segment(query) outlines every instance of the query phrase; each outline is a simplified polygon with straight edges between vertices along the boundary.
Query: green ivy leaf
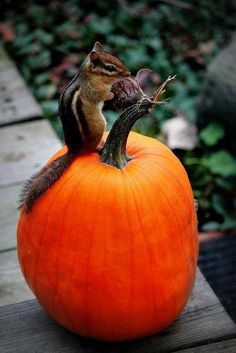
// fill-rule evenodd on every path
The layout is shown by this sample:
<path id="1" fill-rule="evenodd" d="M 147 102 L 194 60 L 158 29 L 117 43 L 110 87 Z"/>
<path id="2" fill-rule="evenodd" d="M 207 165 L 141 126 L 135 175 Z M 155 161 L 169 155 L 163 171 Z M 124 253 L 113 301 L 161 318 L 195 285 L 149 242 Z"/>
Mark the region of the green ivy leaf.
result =
<path id="1" fill-rule="evenodd" d="M 98 17 L 98 16 L 94 14 L 92 15 L 91 16 L 91 21 L 89 24 L 90 29 L 98 35 L 98 34 L 102 34 L 106 35 L 108 33 L 112 33 L 112 32 L 114 28 L 113 23 L 109 17 Z"/>
<path id="2" fill-rule="evenodd" d="M 236 176 L 236 162 L 232 156 L 228 151 L 225 150 L 221 150 L 214 153 L 207 157 L 205 157 L 205 164 L 208 169 L 214 174 L 224 176 L 222 177 Z"/>
<path id="3" fill-rule="evenodd" d="M 212 198 L 212 205 L 215 211 L 220 215 L 224 216 L 227 212 L 226 204 L 225 199 L 223 196 L 216 194 L 214 194 Z"/>
<path id="4" fill-rule="evenodd" d="M 53 43 L 54 37 L 53 33 L 50 33 L 42 29 L 38 29 L 34 34 L 37 39 L 41 42 L 46 45 L 51 45 Z"/>
<path id="5" fill-rule="evenodd" d="M 110 47 L 116 47 L 118 51 L 121 51 L 128 47 L 132 44 L 132 40 L 128 40 L 130 39 L 122 35 L 115 35 L 113 34 L 107 38 L 107 42 L 112 46 Z"/>
<path id="6" fill-rule="evenodd" d="M 40 100 L 49 99 L 53 98 L 57 90 L 57 86 L 52 83 L 47 85 L 42 85 L 38 87 L 35 91 L 35 93 L 38 99 Z"/>
<path id="7" fill-rule="evenodd" d="M 40 52 L 41 49 L 42 51 L 42 48 L 40 44 L 38 43 L 30 43 L 28 44 L 20 47 L 20 48 L 17 53 L 17 54 L 21 56 L 26 55 L 28 55 Z"/>
<path id="8" fill-rule="evenodd" d="M 43 111 L 47 118 L 48 117 L 52 117 L 50 116 L 58 114 L 58 101 L 56 100 L 51 100 L 49 101 L 45 101 L 41 103 L 43 110 Z"/>
<path id="9" fill-rule="evenodd" d="M 232 229 L 236 229 L 236 219 L 235 215 L 227 215 L 225 218 L 223 223 L 221 227 L 222 230 L 225 231 Z"/>
<path id="10" fill-rule="evenodd" d="M 50 64 L 51 56 L 50 52 L 48 50 L 44 50 L 39 53 L 39 54 L 31 56 L 28 56 L 25 61 L 28 66 L 33 70 L 37 69 L 41 69 L 49 65 Z"/>
<path id="11" fill-rule="evenodd" d="M 17 52 L 18 54 L 18 50 L 22 51 L 22 48 L 24 48 L 31 44 L 33 40 L 33 34 L 31 33 L 24 34 L 26 33 L 19 35 L 18 35 L 14 41 L 13 43 L 13 47 Z"/>
<path id="12" fill-rule="evenodd" d="M 210 124 L 202 130 L 201 129 L 200 135 L 200 139 L 208 146 L 212 146 L 218 143 L 218 141 L 224 137 L 225 133 L 225 131 L 221 124 L 220 124 L 216 122 L 213 122 Z"/>
<path id="13" fill-rule="evenodd" d="M 126 51 L 120 55 L 121 59 L 125 62 L 128 67 L 134 67 L 134 66 L 138 67 L 145 66 L 147 58 L 146 48 L 136 45 L 138 46 L 131 48 L 126 48 Z"/>
<path id="14" fill-rule="evenodd" d="M 40 85 L 50 82 L 50 77 L 48 72 L 47 71 L 45 72 L 40 73 L 34 77 L 34 80 L 35 84 L 39 86 Z"/>
<path id="15" fill-rule="evenodd" d="M 215 179 L 216 185 L 223 189 L 227 190 L 231 190 L 235 188 L 235 184 L 236 182 L 234 177 L 233 180 L 226 179 L 221 177 L 219 177 Z"/>

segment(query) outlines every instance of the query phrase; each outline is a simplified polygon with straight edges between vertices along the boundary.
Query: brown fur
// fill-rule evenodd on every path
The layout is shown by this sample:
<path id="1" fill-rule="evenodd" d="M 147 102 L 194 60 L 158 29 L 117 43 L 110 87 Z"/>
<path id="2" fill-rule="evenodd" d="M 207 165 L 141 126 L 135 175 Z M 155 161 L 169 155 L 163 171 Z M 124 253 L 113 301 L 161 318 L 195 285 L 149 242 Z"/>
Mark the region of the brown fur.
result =
<path id="1" fill-rule="evenodd" d="M 44 167 L 38 172 L 31 177 L 24 185 L 20 199 L 20 204 L 19 208 L 22 208 L 23 211 L 27 213 L 31 211 L 32 208 L 35 201 L 44 193 L 61 177 L 72 162 L 76 156 L 70 153 L 66 153 L 50 163 Z"/>
<path id="2" fill-rule="evenodd" d="M 105 130 L 106 122 L 101 110 L 103 105 L 104 101 L 112 99 L 114 94 L 110 92 L 112 84 L 130 75 L 129 70 L 115 57 L 107 53 L 105 53 L 101 44 L 96 42 L 92 51 L 87 57 L 81 67 L 80 71 L 66 87 L 62 93 L 60 98 L 59 111 L 60 118 L 62 122 L 65 140 L 68 150 L 66 154 L 58 158 L 52 162 L 30 178 L 26 183 L 22 192 L 20 203 L 20 208 L 27 213 L 31 211 L 35 201 L 39 198 L 62 176 L 78 154 L 95 151 L 98 145 L 101 145 L 101 140 Z M 115 72 L 106 71 L 107 65 L 115 65 Z"/>

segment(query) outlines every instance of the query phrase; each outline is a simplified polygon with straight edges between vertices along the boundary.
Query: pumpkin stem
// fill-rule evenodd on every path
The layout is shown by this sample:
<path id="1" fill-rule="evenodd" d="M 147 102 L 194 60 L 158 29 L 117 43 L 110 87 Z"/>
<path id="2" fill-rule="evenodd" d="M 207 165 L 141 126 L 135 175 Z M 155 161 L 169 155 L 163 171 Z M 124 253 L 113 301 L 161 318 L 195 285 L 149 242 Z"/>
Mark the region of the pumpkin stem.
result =
<path id="1" fill-rule="evenodd" d="M 135 103 L 125 110 L 115 122 L 111 130 L 103 148 L 101 152 L 100 158 L 102 162 L 115 167 L 119 169 L 123 168 L 131 158 L 127 155 L 126 151 L 126 147 L 128 136 L 135 122 L 140 118 L 149 115 L 153 104 L 154 103 L 145 98 L 139 102 Z"/>
<path id="2" fill-rule="evenodd" d="M 128 136 L 135 122 L 140 118 L 149 115 L 153 106 L 166 103 L 170 100 L 161 100 L 162 96 L 165 91 L 164 89 L 168 83 L 176 78 L 176 76 L 169 76 L 165 82 L 156 90 L 151 98 L 148 98 L 144 93 L 139 86 L 137 82 L 129 78 L 128 80 L 133 84 L 134 89 L 139 95 L 135 103 L 128 107 L 120 116 L 115 122 L 110 132 L 103 148 L 100 152 L 100 158 L 102 162 L 115 167 L 121 169 L 127 164 L 131 157 L 127 155 L 126 151 L 126 147 Z M 120 82 L 118 86 L 123 88 L 122 82 Z M 129 102 L 129 98 L 128 98 L 126 103 L 130 103 Z M 124 89 L 123 93 L 127 93 Z M 132 102 L 131 98 L 130 102 Z"/>

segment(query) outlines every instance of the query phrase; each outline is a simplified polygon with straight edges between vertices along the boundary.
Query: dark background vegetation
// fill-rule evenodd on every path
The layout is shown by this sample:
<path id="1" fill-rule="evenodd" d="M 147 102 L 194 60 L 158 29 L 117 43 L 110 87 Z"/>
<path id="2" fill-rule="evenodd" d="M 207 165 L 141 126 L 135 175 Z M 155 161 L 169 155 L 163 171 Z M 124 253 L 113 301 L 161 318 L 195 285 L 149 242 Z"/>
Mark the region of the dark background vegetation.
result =
<path id="1" fill-rule="evenodd" d="M 91 49 L 96 39 L 105 45 L 105 49 L 116 55 L 127 65 L 134 75 L 141 68 L 148 68 L 154 71 L 149 80 L 158 85 L 170 75 L 177 74 L 178 80 L 169 86 L 168 94 L 171 98 L 171 103 L 156 110 L 152 119 L 145 123 L 141 122 L 136 126 L 137 131 L 156 137 L 161 131 L 163 122 L 175 116 L 181 115 L 195 124 L 197 120 L 197 104 L 208 65 L 222 48 L 227 44 L 236 25 L 236 3 L 232 0 L 199 0 L 193 1 L 167 0 L 163 1 L 153 0 L 128 1 L 124 0 L 110 0 L 84 1 L 67 0 L 63 1 L 5 1 L 0 8 L 1 23 L 0 32 L 5 46 L 21 72 L 36 98 L 41 104 L 44 114 L 52 123 L 61 138 L 62 132 L 58 114 L 58 97 L 65 84 L 74 76 L 85 56 Z M 230 231 L 236 228 L 236 187 L 236 171 L 235 158 L 224 143 L 225 130 L 224 124 L 212 121 L 199 132 L 199 142 L 194 149 L 186 151 L 176 151 L 187 169 L 195 195 L 199 202 L 199 226 L 201 230 L 209 231 L 213 230 Z M 108 128 L 117 116 L 115 112 L 108 110 L 104 113 L 108 120 Z"/>

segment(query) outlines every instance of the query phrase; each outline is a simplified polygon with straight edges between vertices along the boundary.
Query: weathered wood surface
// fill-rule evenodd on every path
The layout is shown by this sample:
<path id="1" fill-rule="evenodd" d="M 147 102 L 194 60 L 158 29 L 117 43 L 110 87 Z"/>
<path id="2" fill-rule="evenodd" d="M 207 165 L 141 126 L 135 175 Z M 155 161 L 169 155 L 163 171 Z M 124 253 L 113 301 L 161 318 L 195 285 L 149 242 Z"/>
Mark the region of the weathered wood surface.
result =
<path id="1" fill-rule="evenodd" d="M 212 344 L 208 344 L 201 346 L 196 347 L 184 350 L 178 351 L 178 353 L 235 353 L 236 351 L 236 339 L 228 339 L 230 340 L 226 340 L 219 342 L 217 342 Z"/>
<path id="2" fill-rule="evenodd" d="M 18 72 L 13 62 L 9 58 L 4 50 L 0 46 L 0 125 L 12 123 L 18 121 L 25 120 L 37 117 L 42 117 L 42 112 L 40 107 L 31 94 L 27 88 L 22 78 Z"/>
<path id="3" fill-rule="evenodd" d="M 0 254 L 0 306 L 14 303 L 23 301 L 34 298 L 33 294 L 28 287 L 24 279 L 19 266 L 17 256 L 16 250 L 11 250 L 13 251 L 8 251 Z"/>
<path id="4" fill-rule="evenodd" d="M 16 248 L 16 229 L 18 217 L 18 201 L 20 192 L 24 181 L 28 178 L 46 162 L 60 147 L 61 143 L 56 136 L 49 123 L 45 120 L 41 120 L 3 127 L 0 130 L 0 305 L 4 305 L 14 303 L 32 298 L 32 294 L 27 287 L 22 275 L 20 271 L 15 251 L 9 251 Z"/>
<path id="5" fill-rule="evenodd" d="M 28 178 L 37 170 L 60 148 L 61 144 L 48 122 L 44 120 L 24 123 L 23 124 L 5 127 L 0 129 L 0 251 L 10 249 L 16 247 L 15 233 L 18 216 L 18 201 L 20 192 L 24 181 Z"/>
<path id="6" fill-rule="evenodd" d="M 0 252 L 12 249 L 16 247 L 16 228 L 18 217 L 18 199 L 24 183 L 19 183 L 19 184 L 2 187 L 0 187 L 0 196 L 1 194 L 0 201 Z"/>
<path id="7" fill-rule="evenodd" d="M 236 337 L 236 329 L 235 325 L 226 313 L 213 292 L 199 271 L 198 273 L 196 285 L 190 301 L 182 314 L 171 327 L 162 333 L 142 340 L 118 344 L 108 344 L 95 342 L 81 338 L 63 328 L 47 315 L 39 305 L 36 300 L 32 300 L 21 303 L 0 308 L 0 339 L 2 351 L 6 353 L 33 353 L 39 352 L 50 353 L 54 352 L 63 353 L 148 353 L 171 352 L 208 344 Z"/>
<path id="8" fill-rule="evenodd" d="M 47 121 L 45 119 L 40 121 L 34 121 L 6 127 L 0 128 L 0 186 L 19 183 L 24 181 L 32 175 L 37 170 L 42 167 L 45 162 L 60 148 L 61 144 Z"/>

